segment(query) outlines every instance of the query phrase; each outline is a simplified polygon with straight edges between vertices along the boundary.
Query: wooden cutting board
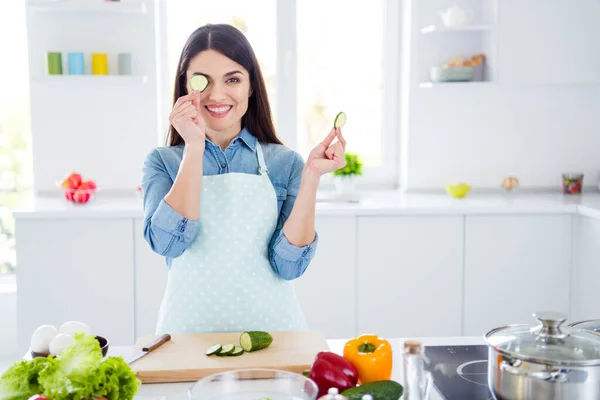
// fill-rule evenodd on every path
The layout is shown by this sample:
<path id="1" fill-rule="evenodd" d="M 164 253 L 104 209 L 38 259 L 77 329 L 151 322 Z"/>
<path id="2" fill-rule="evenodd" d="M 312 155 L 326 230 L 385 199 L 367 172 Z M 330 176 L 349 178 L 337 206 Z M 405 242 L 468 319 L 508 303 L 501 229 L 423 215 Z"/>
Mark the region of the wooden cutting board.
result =
<path id="1" fill-rule="evenodd" d="M 180 334 L 173 334 L 170 341 L 138 360 L 131 364 L 132 369 L 143 383 L 192 382 L 212 374 L 235 369 L 258 368 L 268 368 L 277 369 L 300 373 L 310 368 L 318 351 L 329 350 L 325 337 L 322 333 L 311 331 L 291 331 L 287 332 L 272 332 L 273 342 L 268 348 L 234 357 L 205 356 L 206 349 L 215 343 L 239 345 L 240 333 Z M 135 344 L 136 353 L 140 351 L 143 346 L 154 340 L 158 336 L 147 336 L 139 339 Z"/>

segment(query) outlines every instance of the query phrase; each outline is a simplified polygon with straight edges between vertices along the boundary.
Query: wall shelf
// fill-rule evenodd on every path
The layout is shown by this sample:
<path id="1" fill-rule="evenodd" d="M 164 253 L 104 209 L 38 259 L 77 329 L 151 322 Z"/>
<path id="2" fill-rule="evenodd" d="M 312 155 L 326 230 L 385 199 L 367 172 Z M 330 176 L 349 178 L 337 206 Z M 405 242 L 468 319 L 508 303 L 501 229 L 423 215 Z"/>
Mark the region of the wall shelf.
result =
<path id="1" fill-rule="evenodd" d="M 454 33 L 458 33 L 481 32 L 488 32 L 492 30 L 492 26 L 488 25 L 469 25 L 457 27 L 441 27 L 433 25 L 429 25 L 421 29 L 421 34 L 431 34 Z"/>
<path id="2" fill-rule="evenodd" d="M 125 75 L 48 75 L 44 76 L 40 76 L 33 78 L 33 82 L 46 83 L 59 83 L 63 84 L 68 83 L 95 83 L 106 83 L 111 82 L 120 83 L 145 84 L 148 80 L 147 76 Z"/>
<path id="3" fill-rule="evenodd" d="M 485 81 L 468 81 L 464 82 L 423 82 L 419 84 L 419 88 L 424 89 L 446 88 L 449 87 L 463 87 L 461 88 L 470 87 L 468 88 L 475 87 L 490 87 L 496 84 L 495 82 Z"/>
<path id="4" fill-rule="evenodd" d="M 136 14 L 143 14 L 147 12 L 147 5 L 145 0 L 108 1 L 102 0 L 28 0 L 27 5 L 29 10 L 34 12 L 59 13 L 71 12 L 76 13 L 113 13 Z"/>

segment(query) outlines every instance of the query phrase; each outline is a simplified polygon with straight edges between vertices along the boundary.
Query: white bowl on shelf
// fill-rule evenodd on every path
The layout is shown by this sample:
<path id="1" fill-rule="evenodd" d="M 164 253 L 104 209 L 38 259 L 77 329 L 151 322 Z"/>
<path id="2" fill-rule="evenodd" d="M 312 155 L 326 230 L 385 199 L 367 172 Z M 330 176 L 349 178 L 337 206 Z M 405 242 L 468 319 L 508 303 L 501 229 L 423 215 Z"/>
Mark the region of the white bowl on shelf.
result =
<path id="1" fill-rule="evenodd" d="M 432 82 L 466 82 L 473 80 L 474 71 L 473 67 L 460 66 L 448 67 L 438 67 L 436 66 L 431 68 L 430 73 L 430 77 Z"/>

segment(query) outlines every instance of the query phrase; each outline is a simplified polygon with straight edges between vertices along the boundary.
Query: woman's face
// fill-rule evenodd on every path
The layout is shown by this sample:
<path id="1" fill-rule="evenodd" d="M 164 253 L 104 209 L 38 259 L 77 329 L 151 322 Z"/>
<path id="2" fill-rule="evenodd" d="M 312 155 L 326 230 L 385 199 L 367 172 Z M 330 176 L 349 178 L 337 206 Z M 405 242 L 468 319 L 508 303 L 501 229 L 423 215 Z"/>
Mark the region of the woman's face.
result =
<path id="1" fill-rule="evenodd" d="M 249 72 L 240 65 L 215 50 L 207 50 L 201 52 L 191 60 L 186 74 L 188 94 L 192 91 L 190 81 L 194 74 L 202 74 L 208 77 L 209 85 L 200 95 L 200 104 L 201 114 L 206 124 L 207 128 L 213 131 L 237 134 L 241 129 L 241 120 L 248 108 L 248 100 L 251 94 Z"/>

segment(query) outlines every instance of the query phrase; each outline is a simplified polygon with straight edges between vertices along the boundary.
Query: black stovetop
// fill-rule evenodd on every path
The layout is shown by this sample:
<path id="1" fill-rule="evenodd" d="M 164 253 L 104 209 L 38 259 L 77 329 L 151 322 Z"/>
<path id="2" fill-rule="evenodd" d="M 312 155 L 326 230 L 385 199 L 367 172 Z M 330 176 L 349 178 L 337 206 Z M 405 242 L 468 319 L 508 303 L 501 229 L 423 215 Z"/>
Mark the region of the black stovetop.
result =
<path id="1" fill-rule="evenodd" d="M 435 387 L 445 400 L 494 400 L 487 383 L 487 366 L 488 348 L 484 344 L 474 346 L 425 346 L 426 368 L 432 374 Z"/>

